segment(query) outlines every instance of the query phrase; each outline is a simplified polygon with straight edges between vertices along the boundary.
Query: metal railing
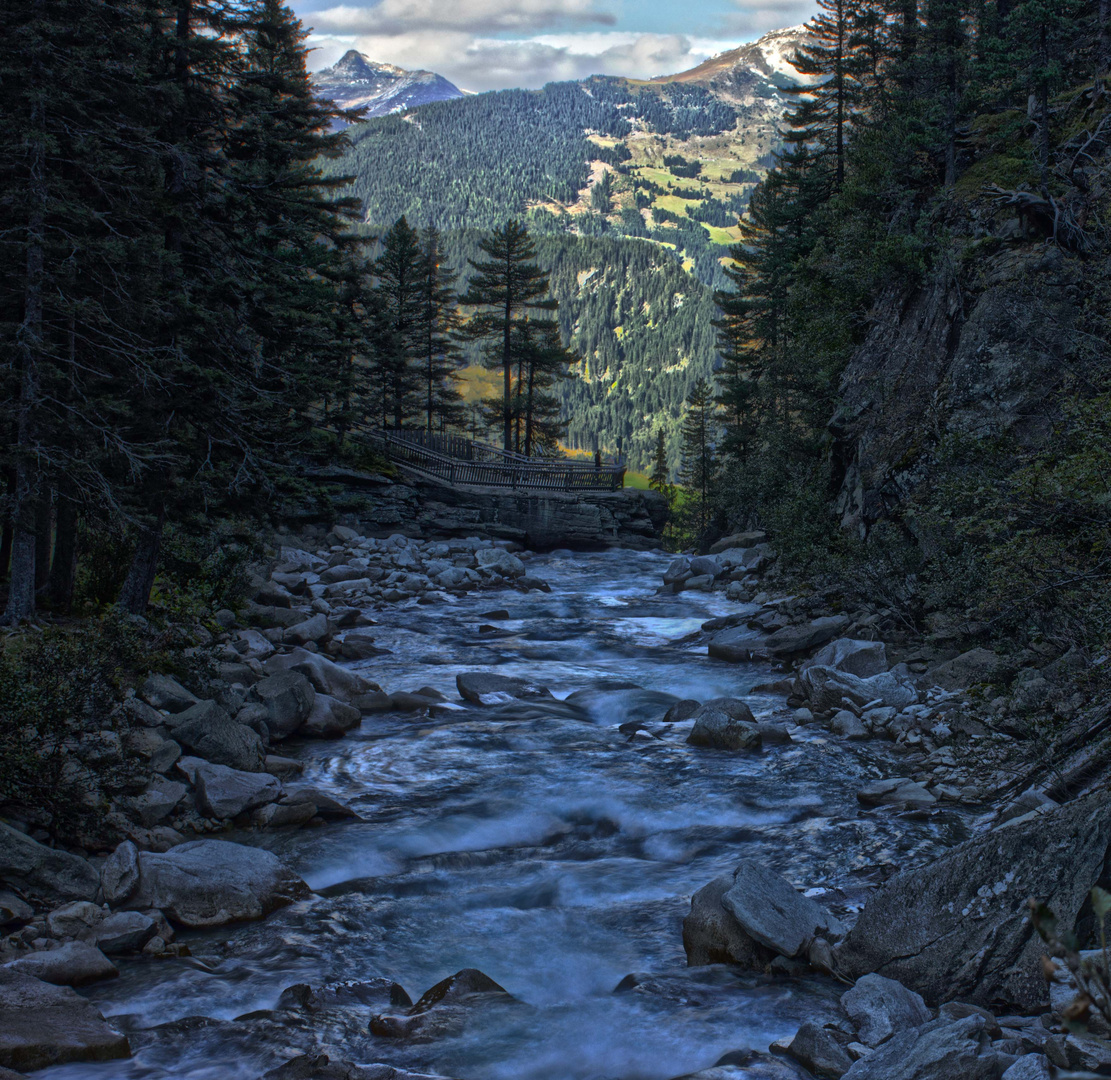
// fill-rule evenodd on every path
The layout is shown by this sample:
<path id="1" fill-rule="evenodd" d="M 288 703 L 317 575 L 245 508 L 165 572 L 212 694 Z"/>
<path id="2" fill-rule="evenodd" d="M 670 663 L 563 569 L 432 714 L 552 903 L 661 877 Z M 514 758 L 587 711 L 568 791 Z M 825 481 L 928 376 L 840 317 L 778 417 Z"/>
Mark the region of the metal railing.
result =
<path id="1" fill-rule="evenodd" d="M 456 435 L 431 433 L 421 430 L 360 428 L 358 432 L 373 441 L 390 460 L 455 484 L 472 486 L 522 488 L 565 491 L 615 491 L 624 488 L 625 466 L 597 465 L 592 463 L 531 458 Z"/>

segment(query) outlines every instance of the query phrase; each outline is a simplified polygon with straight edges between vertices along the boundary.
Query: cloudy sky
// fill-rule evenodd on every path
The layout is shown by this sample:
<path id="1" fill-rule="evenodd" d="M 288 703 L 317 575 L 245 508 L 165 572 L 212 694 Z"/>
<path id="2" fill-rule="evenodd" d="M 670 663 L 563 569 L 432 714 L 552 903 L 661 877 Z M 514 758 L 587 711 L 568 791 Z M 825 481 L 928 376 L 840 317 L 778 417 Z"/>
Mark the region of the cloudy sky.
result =
<path id="1" fill-rule="evenodd" d="M 547 82 L 603 74 L 644 77 L 680 72 L 715 54 L 756 38 L 766 31 L 803 22 L 816 10 L 812 0 L 611 0 L 292 0 L 292 6 L 307 27 L 313 27 L 311 65 L 315 70 L 332 64 L 351 46 L 381 62 L 436 71 L 467 91 L 478 91 L 511 87 L 538 87 Z"/>

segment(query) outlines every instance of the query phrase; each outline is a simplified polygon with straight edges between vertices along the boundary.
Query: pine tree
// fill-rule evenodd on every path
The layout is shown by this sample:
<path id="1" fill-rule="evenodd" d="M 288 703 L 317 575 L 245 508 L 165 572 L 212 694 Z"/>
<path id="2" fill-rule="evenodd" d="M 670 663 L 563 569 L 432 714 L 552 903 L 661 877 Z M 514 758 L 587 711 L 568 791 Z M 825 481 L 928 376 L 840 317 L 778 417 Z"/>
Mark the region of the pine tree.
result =
<path id="1" fill-rule="evenodd" d="M 661 426 L 657 431 L 649 480 L 650 488 L 658 492 L 671 504 L 674 494 L 674 488 L 671 482 L 671 474 L 668 462 L 667 441 L 665 429 Z"/>
<path id="2" fill-rule="evenodd" d="M 553 320 L 535 320 L 525 319 L 515 327 L 513 346 L 519 373 L 518 377 L 515 414 L 517 432 L 523 427 L 523 441 L 518 437 L 517 449 L 527 456 L 551 456 L 558 451 L 559 443 L 566 433 L 566 421 L 562 420 L 560 399 L 553 391 L 557 383 L 569 377 L 569 367 L 579 359 L 562 344 L 559 324 Z"/>
<path id="3" fill-rule="evenodd" d="M 429 225 L 421 234 L 422 262 L 420 332 L 420 360 L 424 385 L 424 405 L 428 432 L 432 432 L 437 425 L 441 429 L 460 425 L 464 419 L 460 393 L 456 387 L 458 368 L 463 360 L 456 339 L 459 323 L 455 282 L 458 275 L 444 262 L 441 237 L 438 230 Z"/>
<path id="4" fill-rule="evenodd" d="M 425 260 L 418 234 L 402 216 L 387 232 L 382 241 L 382 251 L 373 266 L 380 312 L 383 323 L 382 349 L 376 360 L 378 367 L 378 388 L 383 426 L 392 420 L 393 427 L 401 428 L 421 407 L 423 376 L 421 361 L 423 346 L 422 321 L 425 309 Z"/>
<path id="5" fill-rule="evenodd" d="M 480 248 L 487 258 L 480 261 L 471 260 L 470 264 L 476 272 L 470 281 L 468 293 L 460 299 L 462 304 L 483 309 L 470 320 L 465 329 L 470 339 L 486 341 L 486 366 L 502 369 L 503 377 L 501 407 L 504 450 L 512 450 L 514 433 L 513 398 L 513 376 L 515 364 L 513 337 L 515 328 L 534 310 L 554 310 L 558 304 L 549 297 L 549 275 L 535 263 L 536 248 L 526 229 L 517 221 L 509 221 L 481 243 Z"/>
<path id="6" fill-rule="evenodd" d="M 710 519 L 710 493 L 716 470 L 716 455 L 714 425 L 715 408 L 711 385 L 701 377 L 692 388 L 687 400 L 686 411 L 681 427 L 682 449 L 682 465 L 680 478 L 685 490 L 684 517 L 689 534 L 696 543 L 706 534 Z"/>

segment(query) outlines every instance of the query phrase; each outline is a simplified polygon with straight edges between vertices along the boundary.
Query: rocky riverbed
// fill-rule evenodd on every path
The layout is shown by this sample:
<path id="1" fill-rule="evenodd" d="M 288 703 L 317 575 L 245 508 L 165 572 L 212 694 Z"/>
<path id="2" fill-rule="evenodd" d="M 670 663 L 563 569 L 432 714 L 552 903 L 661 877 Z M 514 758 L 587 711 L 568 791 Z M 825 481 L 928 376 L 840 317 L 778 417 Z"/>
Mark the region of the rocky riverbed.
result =
<path id="1" fill-rule="evenodd" d="M 883 610 L 832 612 L 827 598 L 774 596 L 762 578 L 776 557 L 761 535 L 732 536 L 712 556 L 684 561 L 649 552 L 532 555 L 486 541 L 372 540 L 338 527 L 318 546 L 286 544 L 243 613 L 220 612 L 224 635 L 198 645 L 218 666 L 205 684 L 151 677 L 128 705 L 150 780 L 113 805 L 123 843 L 101 854 L 47 848 L 31 824 L 1 825 L 4 939 L 0 986 L 0 1064 L 54 1078 L 449 1077 L 542 1080 L 848 1076 L 853 1080 L 1051 1076 L 1051 1068 L 1111 1068 L 1101 1035 L 1062 1035 L 1059 1015 L 1075 995 L 1063 967 L 1047 987 L 1023 902 L 1034 893 L 1071 916 L 1104 873 L 1111 828 L 1101 791 L 1046 781 L 997 720 L 1001 705 L 965 693 L 1002 661 L 982 651 L 948 654 L 905 639 Z M 1049 687 L 1054 658 L 1037 675 Z"/>

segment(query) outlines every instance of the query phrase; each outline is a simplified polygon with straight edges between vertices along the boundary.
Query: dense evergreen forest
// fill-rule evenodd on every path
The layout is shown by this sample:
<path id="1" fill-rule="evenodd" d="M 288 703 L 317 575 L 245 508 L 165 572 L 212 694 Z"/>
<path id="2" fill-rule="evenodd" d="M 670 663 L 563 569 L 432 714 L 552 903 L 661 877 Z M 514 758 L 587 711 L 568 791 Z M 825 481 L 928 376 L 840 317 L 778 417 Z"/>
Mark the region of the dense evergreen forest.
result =
<path id="1" fill-rule="evenodd" d="M 837 571 L 856 588 L 894 604 L 908 625 L 945 631 L 1080 643 L 1099 652 L 1111 622 L 1108 606 L 1107 411 L 1111 389 L 1111 270 L 1108 223 L 1111 210 L 1111 11 L 1106 0 L 822 0 L 814 40 L 797 65 L 825 81 L 800 96 L 785 132 L 788 147 L 752 198 L 731 268 L 732 288 L 720 292 L 722 367 L 707 530 L 755 523 L 773 529 L 784 552 L 817 575 Z"/>

